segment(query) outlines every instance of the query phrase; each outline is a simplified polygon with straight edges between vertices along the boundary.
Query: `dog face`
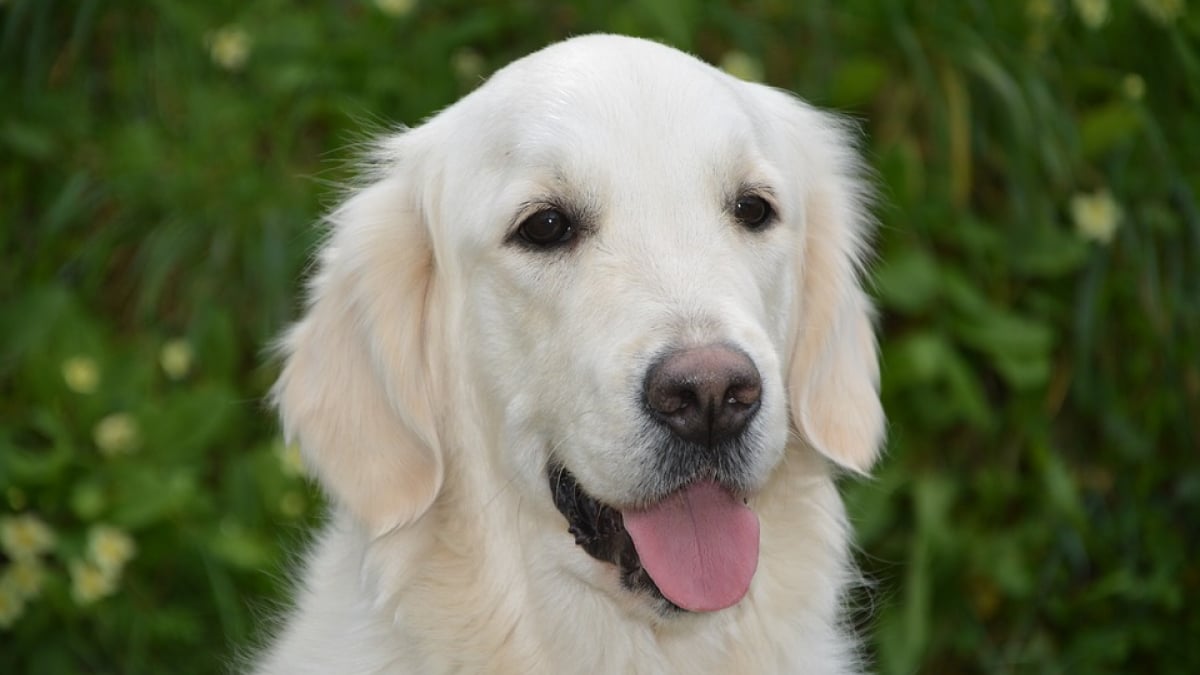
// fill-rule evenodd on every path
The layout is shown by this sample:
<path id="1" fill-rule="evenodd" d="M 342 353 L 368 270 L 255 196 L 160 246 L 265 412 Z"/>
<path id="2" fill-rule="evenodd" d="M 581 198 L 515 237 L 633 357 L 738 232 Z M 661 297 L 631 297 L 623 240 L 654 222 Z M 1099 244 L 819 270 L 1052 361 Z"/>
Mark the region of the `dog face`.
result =
<path id="1" fill-rule="evenodd" d="M 753 574 L 758 542 L 757 522 L 747 506 L 789 449 L 819 452 L 852 471 L 868 470 L 883 433 L 869 305 L 856 281 L 865 233 L 863 193 L 846 137 L 834 120 L 781 93 L 736 80 L 679 52 L 641 40 L 593 35 L 561 43 L 510 65 L 476 91 L 423 125 L 384 143 L 375 180 L 335 212 L 309 312 L 284 342 L 289 361 L 275 393 L 286 422 L 327 489 L 378 533 L 412 521 L 437 497 L 449 452 L 465 463 L 471 448 L 445 448 L 446 429 L 473 424 L 497 476 L 563 513 L 584 552 L 621 568 L 625 587 L 665 595 L 671 606 L 697 610 L 718 609 L 738 601 Z M 677 537 L 682 522 L 701 523 Z"/>
<path id="2" fill-rule="evenodd" d="M 536 60 L 501 73 L 490 85 L 511 99 L 497 104 L 529 109 L 511 127 L 478 142 L 491 144 L 498 166 L 482 169 L 503 176 L 497 193 L 484 196 L 484 210 L 463 200 L 447 220 L 480 225 L 446 248 L 475 253 L 460 265 L 474 277 L 466 284 L 468 331 L 486 338 L 474 342 L 474 363 L 492 393 L 485 398 L 503 402 L 504 447 L 521 451 L 518 468 L 544 467 L 550 458 L 564 464 L 600 501 L 623 505 L 645 504 L 706 473 L 740 491 L 754 491 L 777 461 L 785 444 L 787 420 L 781 359 L 789 340 L 786 307 L 793 301 L 796 230 L 782 224 L 791 208 L 787 186 L 762 151 L 770 140 L 757 133 L 752 113 L 724 78 L 711 71 L 692 72 L 690 59 L 667 51 L 669 68 L 645 73 L 639 49 L 620 58 L 594 59 L 583 52 L 569 79 Z M 682 440 L 647 403 L 647 377 L 653 366 L 674 352 L 719 347 L 744 355 L 761 390 L 753 416 L 725 441 Z M 463 194 L 479 183 L 478 170 L 449 192 Z M 704 377 L 700 366 L 681 377 Z M 487 128 L 485 119 L 468 126 Z"/>

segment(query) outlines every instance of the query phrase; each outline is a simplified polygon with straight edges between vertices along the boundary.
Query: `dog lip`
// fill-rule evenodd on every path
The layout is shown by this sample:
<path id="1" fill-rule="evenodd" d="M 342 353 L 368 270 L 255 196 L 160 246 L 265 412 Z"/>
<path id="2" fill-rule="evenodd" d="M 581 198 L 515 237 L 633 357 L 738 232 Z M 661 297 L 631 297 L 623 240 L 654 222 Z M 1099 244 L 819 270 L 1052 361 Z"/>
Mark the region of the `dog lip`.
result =
<path id="1" fill-rule="evenodd" d="M 577 545 L 594 559 L 617 566 L 622 586 L 632 592 L 645 592 L 658 602 L 664 613 L 685 611 L 666 598 L 644 569 L 631 537 L 625 528 L 621 511 L 594 498 L 581 487 L 573 474 L 560 464 L 552 463 L 546 468 L 553 501 L 557 509 L 567 520 L 569 533 L 573 536 Z"/>
<path id="2" fill-rule="evenodd" d="M 573 475 L 562 466 L 552 466 L 548 472 L 555 506 L 567 519 L 570 533 L 575 537 L 575 542 L 595 558 L 608 562 L 616 562 L 608 549 L 614 544 L 625 531 L 620 511 L 594 498 L 583 490 Z"/>

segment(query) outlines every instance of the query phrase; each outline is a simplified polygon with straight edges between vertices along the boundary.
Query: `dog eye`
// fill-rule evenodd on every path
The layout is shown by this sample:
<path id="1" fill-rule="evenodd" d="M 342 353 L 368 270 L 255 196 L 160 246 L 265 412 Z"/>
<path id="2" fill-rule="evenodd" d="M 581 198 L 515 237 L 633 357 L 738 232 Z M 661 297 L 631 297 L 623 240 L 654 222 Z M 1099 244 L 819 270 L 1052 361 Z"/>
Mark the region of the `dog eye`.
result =
<path id="1" fill-rule="evenodd" d="M 743 195 L 737 199 L 733 207 L 733 215 L 736 220 L 745 227 L 751 230 L 761 229 L 771 221 L 774 211 L 770 205 L 764 198 L 754 195 Z"/>
<path id="2" fill-rule="evenodd" d="M 518 229 L 519 236 L 526 242 L 536 247 L 543 248 L 550 248 L 570 241 L 575 236 L 575 226 L 567 215 L 556 209 L 545 209 L 534 214 L 522 222 Z"/>

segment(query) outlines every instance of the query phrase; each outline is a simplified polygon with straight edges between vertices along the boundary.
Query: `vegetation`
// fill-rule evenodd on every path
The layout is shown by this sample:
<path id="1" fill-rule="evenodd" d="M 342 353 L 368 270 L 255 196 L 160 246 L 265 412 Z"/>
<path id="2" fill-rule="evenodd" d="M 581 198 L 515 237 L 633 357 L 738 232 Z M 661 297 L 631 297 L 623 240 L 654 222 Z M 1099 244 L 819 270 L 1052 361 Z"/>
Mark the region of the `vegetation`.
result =
<path id="1" fill-rule="evenodd" d="M 574 34 L 601 30 L 655 37 L 858 118 L 881 189 L 875 291 L 881 310 L 885 403 L 891 421 L 889 451 L 873 480 L 845 484 L 871 588 L 854 598 L 877 670 L 883 673 L 1199 673 L 1200 519 L 1200 9 L 1181 0 L 849 1 L 580 0 L 560 4 L 393 0 L 371 2 L 7 0 L 0 2 L 0 639 L 0 671 L 11 673 L 209 673 L 228 667 L 282 591 L 281 571 L 321 508 L 261 401 L 277 370 L 264 351 L 298 309 L 298 287 L 319 233 L 312 225 L 348 179 L 359 142 L 398 123 L 414 124 L 471 89 L 486 73 L 546 43 Z"/>

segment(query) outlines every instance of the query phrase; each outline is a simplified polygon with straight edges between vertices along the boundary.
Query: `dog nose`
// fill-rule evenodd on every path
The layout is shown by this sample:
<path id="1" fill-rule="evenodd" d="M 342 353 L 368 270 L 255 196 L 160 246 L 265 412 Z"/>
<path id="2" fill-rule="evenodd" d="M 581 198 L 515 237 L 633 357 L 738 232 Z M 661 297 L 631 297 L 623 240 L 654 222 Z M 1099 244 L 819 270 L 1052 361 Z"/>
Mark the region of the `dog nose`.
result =
<path id="1" fill-rule="evenodd" d="M 762 385 L 759 373 L 747 354 L 727 346 L 713 345 L 674 351 L 650 368 L 644 382 L 646 402 L 652 413 L 680 438 L 697 444 L 712 445 L 741 431 L 759 409 Z"/>

